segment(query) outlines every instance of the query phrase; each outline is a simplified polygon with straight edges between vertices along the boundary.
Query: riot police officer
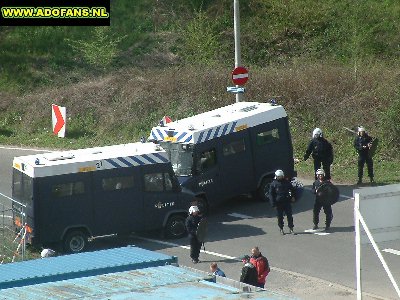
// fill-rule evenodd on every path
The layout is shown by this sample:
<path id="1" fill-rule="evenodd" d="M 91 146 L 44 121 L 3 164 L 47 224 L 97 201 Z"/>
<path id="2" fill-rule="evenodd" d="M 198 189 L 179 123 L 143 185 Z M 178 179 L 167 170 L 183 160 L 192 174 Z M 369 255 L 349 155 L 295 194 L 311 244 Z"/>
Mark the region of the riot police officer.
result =
<path id="1" fill-rule="evenodd" d="M 200 222 L 202 218 L 200 215 L 200 211 L 198 207 L 196 206 L 191 206 L 189 209 L 189 214 L 187 218 L 186 219 L 185 225 L 189 236 L 190 248 L 190 256 L 192 260 L 193 263 L 199 263 L 199 257 L 202 243 L 198 240 L 197 235 L 197 231 L 198 225 Z"/>
<path id="2" fill-rule="evenodd" d="M 313 221 L 314 225 L 313 229 L 316 230 L 318 229 L 319 218 L 319 214 L 321 210 L 322 207 L 326 216 L 325 227 L 325 231 L 329 231 L 331 223 L 333 218 L 333 214 L 331 205 L 327 203 L 323 203 L 318 199 L 319 197 L 317 196 L 318 190 L 323 184 L 330 183 L 329 181 L 325 179 L 325 173 L 323 169 L 318 169 L 316 172 L 317 179 L 313 184 L 313 190 L 316 195 L 313 211 Z"/>
<path id="3" fill-rule="evenodd" d="M 362 183 L 364 164 L 367 163 L 368 175 L 371 183 L 374 183 L 373 161 L 369 152 L 372 145 L 372 138 L 366 132 L 364 127 L 358 127 L 357 136 L 354 141 L 354 146 L 357 151 L 359 156 L 358 159 L 358 180 L 357 185 Z"/>
<path id="4" fill-rule="evenodd" d="M 283 229 L 284 225 L 284 213 L 287 215 L 288 226 L 290 230 L 289 234 L 294 234 L 293 230 L 294 226 L 292 212 L 291 202 L 294 202 L 294 188 L 288 180 L 284 178 L 284 172 L 278 168 L 275 173 L 275 178 L 270 186 L 269 194 L 271 198 L 272 204 L 277 209 L 277 213 L 278 225 L 280 229 L 280 232 L 283 236 L 285 233 Z"/>
<path id="5" fill-rule="evenodd" d="M 322 167 L 325 172 L 325 180 L 331 180 L 330 166 L 333 161 L 333 148 L 331 144 L 323 137 L 323 133 L 320 128 L 316 128 L 313 130 L 311 142 L 310 141 L 304 156 L 304 160 L 305 162 L 309 157 L 311 153 L 314 161 L 314 173 Z M 314 179 L 317 179 L 316 175 Z"/>

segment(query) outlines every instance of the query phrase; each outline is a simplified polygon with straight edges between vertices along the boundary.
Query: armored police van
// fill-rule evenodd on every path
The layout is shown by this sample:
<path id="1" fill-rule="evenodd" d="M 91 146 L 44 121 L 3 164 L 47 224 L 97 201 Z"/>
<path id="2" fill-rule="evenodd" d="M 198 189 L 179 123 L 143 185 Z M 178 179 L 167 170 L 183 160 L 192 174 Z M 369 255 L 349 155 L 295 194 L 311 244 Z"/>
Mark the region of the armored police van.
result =
<path id="1" fill-rule="evenodd" d="M 165 230 L 165 234 L 170 237 L 180 237 L 186 234 L 184 223 L 187 214 L 187 210 L 194 198 L 193 193 L 181 188 L 166 153 L 160 146 L 153 143 L 131 143 L 127 144 L 92 148 L 62 152 L 39 154 L 17 157 L 13 161 L 12 197 L 14 209 L 24 210 L 26 217 L 22 220 L 15 216 L 14 221 L 17 226 L 23 226 L 26 221 L 31 243 L 45 245 L 62 243 L 66 252 L 81 252 L 87 245 L 88 238 L 117 233 L 126 233 L 161 229 Z"/>
<path id="2" fill-rule="evenodd" d="M 192 190 L 203 206 L 207 209 L 207 205 L 212 205 L 228 198 L 238 195 L 251 193 L 263 200 L 268 200 L 268 190 L 276 169 L 282 169 L 287 177 L 291 179 L 296 175 L 294 168 L 293 150 L 287 115 L 283 107 L 274 103 L 239 102 L 230 105 L 180 120 L 157 126 L 152 128 L 149 140 L 160 144 L 167 152 L 175 172 L 182 186 Z"/>

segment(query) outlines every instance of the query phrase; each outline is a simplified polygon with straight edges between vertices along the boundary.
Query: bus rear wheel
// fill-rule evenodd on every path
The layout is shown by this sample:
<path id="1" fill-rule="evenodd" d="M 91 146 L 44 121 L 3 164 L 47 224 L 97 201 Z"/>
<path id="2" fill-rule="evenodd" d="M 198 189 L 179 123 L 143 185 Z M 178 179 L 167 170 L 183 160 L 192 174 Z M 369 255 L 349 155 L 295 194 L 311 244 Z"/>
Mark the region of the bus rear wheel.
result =
<path id="1" fill-rule="evenodd" d="M 181 238 L 185 236 L 186 235 L 186 231 L 185 222 L 186 218 L 182 215 L 174 215 L 170 217 L 169 218 L 165 227 L 165 235 L 166 237 L 171 239 L 176 238 Z"/>
<path id="2" fill-rule="evenodd" d="M 65 236 L 63 240 L 63 246 L 64 250 L 68 253 L 78 253 L 83 251 L 87 248 L 88 238 L 87 233 L 81 230 L 73 230 L 68 232 Z"/>

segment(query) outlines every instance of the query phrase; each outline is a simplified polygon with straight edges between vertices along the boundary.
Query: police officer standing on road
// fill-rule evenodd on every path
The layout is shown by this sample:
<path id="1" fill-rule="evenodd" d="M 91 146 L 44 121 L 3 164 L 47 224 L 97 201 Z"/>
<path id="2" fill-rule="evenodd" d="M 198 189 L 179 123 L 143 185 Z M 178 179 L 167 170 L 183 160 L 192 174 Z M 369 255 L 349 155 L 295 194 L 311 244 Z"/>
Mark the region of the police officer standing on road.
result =
<path id="1" fill-rule="evenodd" d="M 358 180 L 357 185 L 362 183 L 364 164 L 367 163 L 368 174 L 371 183 L 374 183 L 373 161 L 369 152 L 372 145 L 372 138 L 366 132 L 364 127 L 358 127 L 357 136 L 354 141 L 354 146 L 357 151 L 359 156 L 358 159 Z"/>
<path id="2" fill-rule="evenodd" d="M 318 201 L 317 193 L 319 187 L 326 183 L 330 183 L 329 181 L 325 179 L 325 173 L 323 169 L 318 169 L 316 173 L 317 179 L 313 184 L 313 190 L 316 195 L 315 202 L 313 210 L 313 221 L 314 225 L 313 229 L 316 230 L 318 229 L 319 218 L 319 214 L 321 210 L 322 207 L 326 216 L 325 226 L 325 231 L 329 231 L 331 223 L 333 218 L 333 214 L 331 205 L 326 203 L 323 204 L 322 202 Z"/>
<path id="3" fill-rule="evenodd" d="M 197 235 L 197 231 L 198 225 L 202 218 L 199 214 L 199 208 L 196 206 L 191 206 L 189 209 L 189 215 L 187 218 L 185 223 L 187 231 L 189 235 L 190 245 L 190 256 L 192 260 L 193 263 L 200 263 L 199 259 L 200 251 L 202 243 L 198 240 Z"/>
<path id="4" fill-rule="evenodd" d="M 333 161 L 333 148 L 331 144 L 323 137 L 323 133 L 320 128 L 316 128 L 313 130 L 311 142 L 310 141 L 304 156 L 304 162 L 308 159 L 311 153 L 314 160 L 314 173 L 322 167 L 325 172 L 325 176 L 326 180 L 331 180 L 330 166 Z M 317 177 L 314 178 L 317 179 Z"/>
<path id="5" fill-rule="evenodd" d="M 291 202 L 294 202 L 294 189 L 292 185 L 288 180 L 284 178 L 284 172 L 278 169 L 275 173 L 275 178 L 270 186 L 269 194 L 271 198 L 273 206 L 277 208 L 277 213 L 278 225 L 280 229 L 280 232 L 283 236 L 285 233 L 283 229 L 284 225 L 284 213 L 286 213 L 288 224 L 290 230 L 289 234 L 294 234 L 293 229 L 294 228 L 292 212 Z"/>

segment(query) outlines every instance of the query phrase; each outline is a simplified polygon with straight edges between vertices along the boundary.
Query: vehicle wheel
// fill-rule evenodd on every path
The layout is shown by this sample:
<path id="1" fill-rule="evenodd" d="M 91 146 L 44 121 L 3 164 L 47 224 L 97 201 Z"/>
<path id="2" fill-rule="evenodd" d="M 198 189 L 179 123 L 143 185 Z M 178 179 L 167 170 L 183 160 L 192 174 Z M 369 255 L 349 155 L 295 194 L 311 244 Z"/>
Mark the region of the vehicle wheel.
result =
<path id="1" fill-rule="evenodd" d="M 181 238 L 185 236 L 187 232 L 186 231 L 185 222 L 186 218 L 184 216 L 180 215 L 174 215 L 170 217 L 169 218 L 165 227 L 165 236 L 168 238 Z"/>
<path id="2" fill-rule="evenodd" d="M 69 253 L 78 253 L 83 251 L 87 246 L 88 241 L 88 237 L 86 233 L 80 230 L 75 230 L 67 233 L 63 241 L 64 251 L 65 251 Z"/>
<path id="3" fill-rule="evenodd" d="M 260 186 L 257 191 L 257 196 L 260 201 L 265 202 L 270 202 L 269 191 L 272 180 L 271 178 L 264 178 Z"/>

